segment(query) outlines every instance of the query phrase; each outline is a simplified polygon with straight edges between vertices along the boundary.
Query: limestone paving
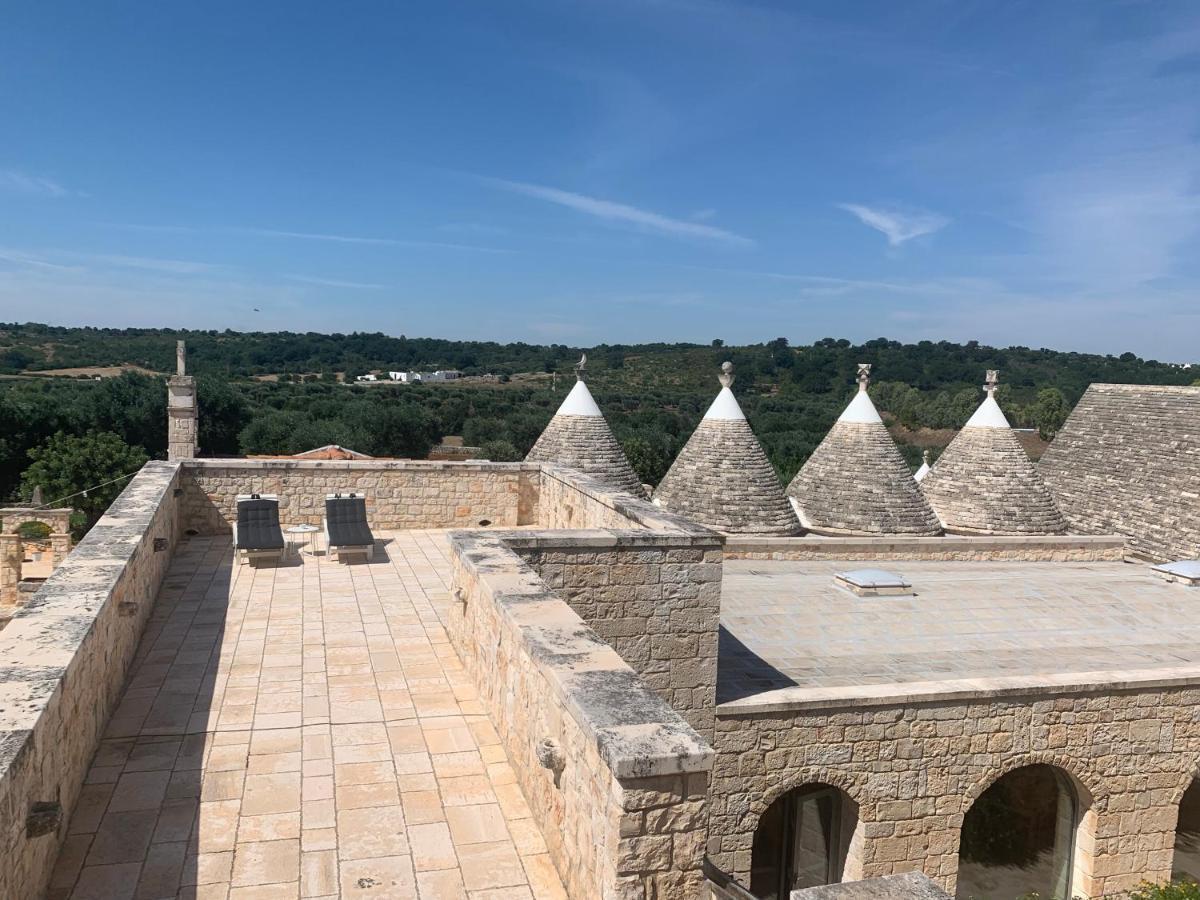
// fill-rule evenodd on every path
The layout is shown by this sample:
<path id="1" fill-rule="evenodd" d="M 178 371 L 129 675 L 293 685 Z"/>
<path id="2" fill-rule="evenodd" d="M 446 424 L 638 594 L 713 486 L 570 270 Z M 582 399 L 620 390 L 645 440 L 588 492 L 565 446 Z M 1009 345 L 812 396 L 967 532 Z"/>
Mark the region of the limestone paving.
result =
<path id="1" fill-rule="evenodd" d="M 1147 566 L 1113 562 L 990 562 L 878 561 L 874 565 L 900 573 L 913 584 L 914 596 L 859 598 L 833 584 L 835 572 L 867 566 L 872 562 L 726 560 L 722 585 L 718 702 L 747 708 L 781 701 L 868 700 L 888 695 L 912 697 L 921 691 L 1046 686 L 1083 674 L 1098 683 L 1136 680 L 1131 673 L 1200 677 L 1200 590 L 1159 580 Z"/>
<path id="2" fill-rule="evenodd" d="M 281 566 L 234 566 L 227 537 L 195 537 L 179 545 L 138 651 L 124 694 L 90 768 L 51 882 L 50 899 L 347 897 L 460 898 L 550 898 L 566 896 L 492 724 L 484 713 L 443 628 L 449 569 L 445 533 L 437 531 L 387 532 L 372 564 L 344 565 L 320 556 L 292 555 Z"/>

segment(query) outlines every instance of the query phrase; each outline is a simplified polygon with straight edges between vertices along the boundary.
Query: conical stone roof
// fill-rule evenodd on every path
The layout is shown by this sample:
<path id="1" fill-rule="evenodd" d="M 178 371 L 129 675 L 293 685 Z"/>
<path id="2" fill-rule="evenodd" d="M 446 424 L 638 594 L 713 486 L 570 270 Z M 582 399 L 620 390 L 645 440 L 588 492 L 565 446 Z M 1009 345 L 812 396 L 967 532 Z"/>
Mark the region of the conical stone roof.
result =
<path id="1" fill-rule="evenodd" d="M 614 436 L 584 381 L 580 377 L 527 456 L 527 461 L 561 463 L 598 478 L 610 486 L 644 497 L 644 491 L 624 452 Z"/>
<path id="2" fill-rule="evenodd" d="M 870 365 L 859 364 L 859 391 L 786 490 L 796 508 L 803 526 L 818 533 L 838 535 L 937 535 L 942 529 L 866 391 Z"/>
<path id="3" fill-rule="evenodd" d="M 730 389 L 733 377 L 731 363 L 722 366 L 721 390 L 654 494 L 655 504 L 719 531 L 736 534 L 790 535 L 800 533 L 800 526 L 774 470 Z"/>
<path id="4" fill-rule="evenodd" d="M 996 372 L 988 371 L 987 397 L 941 455 L 920 487 L 948 532 L 972 534 L 1048 534 L 1065 532 L 1066 524 L 1036 468 L 1017 439 L 993 394 L 996 384 Z"/>

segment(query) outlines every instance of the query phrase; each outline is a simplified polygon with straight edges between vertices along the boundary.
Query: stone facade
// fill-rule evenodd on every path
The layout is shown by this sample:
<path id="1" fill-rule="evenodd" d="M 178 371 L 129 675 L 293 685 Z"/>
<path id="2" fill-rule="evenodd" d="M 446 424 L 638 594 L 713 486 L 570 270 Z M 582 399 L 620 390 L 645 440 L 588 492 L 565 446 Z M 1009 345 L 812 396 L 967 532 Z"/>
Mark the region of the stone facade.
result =
<path id="1" fill-rule="evenodd" d="M 57 568 L 71 550 L 70 519 L 73 510 L 67 508 L 44 509 L 29 507 L 10 507 L 0 509 L 0 618 L 6 618 L 20 602 L 20 585 L 23 562 L 23 541 L 15 532 L 23 523 L 37 522 L 47 526 L 51 532 L 49 538 L 52 556 L 52 567 Z"/>
<path id="2" fill-rule="evenodd" d="M 841 788 L 858 807 L 857 851 L 847 865 L 846 880 L 921 869 L 953 894 L 958 863 L 959 835 L 965 813 L 984 790 L 1004 774 L 1026 764 L 1045 763 L 1059 767 L 1073 779 L 1083 812 L 1076 843 L 1074 895 L 1094 897 L 1127 890 L 1143 880 L 1162 881 L 1170 877 L 1178 804 L 1200 765 L 1200 722 L 1195 715 L 1200 689 L 1195 686 L 1135 690 L 1118 684 L 1081 691 L 1036 692 L 1010 698 L 926 699 L 920 704 L 870 705 L 717 717 L 717 760 L 711 778 L 709 856 L 723 869 L 744 879 L 749 874 L 753 833 L 760 817 L 774 799 L 802 784 L 821 783 Z"/>
<path id="3" fill-rule="evenodd" d="M 284 525 L 322 523 L 326 494 L 353 491 L 366 495 L 369 521 L 375 527 L 383 529 L 511 526 L 535 523 L 540 467 L 518 463 L 468 463 L 389 461 L 197 460 L 186 462 L 181 484 L 184 490 L 185 528 L 204 534 L 228 533 L 236 517 L 236 496 L 252 492 L 279 495 L 280 517 Z"/>
<path id="4" fill-rule="evenodd" d="M 1123 533 L 1134 550 L 1157 561 L 1200 557 L 1200 387 L 1093 384 L 1088 388 L 1037 467 L 1072 529 L 1088 534 Z"/>
<path id="5" fill-rule="evenodd" d="M 604 418 L 596 415 L 569 415 L 560 413 L 555 415 L 526 457 L 526 462 L 551 462 L 561 464 L 595 477 L 611 487 L 638 495 L 644 495 L 640 482 Z"/>
<path id="6" fill-rule="evenodd" d="M 137 475 L 69 557 L 0 634 L 0 658 L 5 662 L 0 715 L 0 860 L 0 898 L 39 897 L 43 893 L 91 759 L 125 682 L 125 677 L 167 566 L 179 529 L 179 505 L 174 497 L 178 465 L 152 461 Z M 47 804 L 49 832 L 27 828 L 27 817 L 37 804 Z"/>
<path id="7" fill-rule="evenodd" d="M 547 589 L 564 599 L 585 622 L 707 741 L 713 737 L 721 579 L 721 544 L 716 535 L 700 538 L 585 531 L 557 533 L 543 532 L 534 537 L 514 534 L 507 543 L 536 571 Z"/>
<path id="8" fill-rule="evenodd" d="M 882 422 L 867 423 L 838 421 L 787 487 L 787 495 L 793 498 L 800 511 L 802 524 L 811 531 L 827 534 L 867 535 L 879 534 L 936 535 L 942 529 Z"/>
<path id="9" fill-rule="evenodd" d="M 705 418 L 687 442 L 654 494 L 655 502 L 676 513 L 724 533 L 792 535 L 800 532 L 800 524 L 785 496 L 775 472 L 746 420 Z"/>
<path id="10" fill-rule="evenodd" d="M 1036 468 L 1010 428 L 968 426 L 957 434 L 919 485 L 948 532 L 974 534 L 1058 534 L 1066 531 L 1066 524 Z"/>
<path id="11" fill-rule="evenodd" d="M 452 605 L 447 629 L 503 742 L 522 789 L 538 816 L 545 842 L 571 897 L 604 900 L 644 900 L 701 897 L 708 783 L 713 751 L 672 709 L 645 687 L 635 672 L 513 553 L 499 535 L 463 532 L 454 538 L 454 583 L 457 602 Z"/>

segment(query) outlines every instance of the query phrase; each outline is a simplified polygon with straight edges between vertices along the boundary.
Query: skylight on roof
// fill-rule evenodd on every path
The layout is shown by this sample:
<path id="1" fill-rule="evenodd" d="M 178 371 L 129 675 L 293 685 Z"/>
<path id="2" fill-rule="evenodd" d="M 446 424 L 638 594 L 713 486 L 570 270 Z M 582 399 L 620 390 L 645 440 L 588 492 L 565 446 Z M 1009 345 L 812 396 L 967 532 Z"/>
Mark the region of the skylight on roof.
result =
<path id="1" fill-rule="evenodd" d="M 859 596 L 908 595 L 913 593 L 911 584 L 900 574 L 876 568 L 863 568 L 834 574 L 834 584 L 849 590 Z"/>
<path id="2" fill-rule="evenodd" d="M 1154 572 L 1167 581 L 1178 582 L 1191 586 L 1200 585 L 1200 560 L 1180 560 L 1151 567 Z"/>

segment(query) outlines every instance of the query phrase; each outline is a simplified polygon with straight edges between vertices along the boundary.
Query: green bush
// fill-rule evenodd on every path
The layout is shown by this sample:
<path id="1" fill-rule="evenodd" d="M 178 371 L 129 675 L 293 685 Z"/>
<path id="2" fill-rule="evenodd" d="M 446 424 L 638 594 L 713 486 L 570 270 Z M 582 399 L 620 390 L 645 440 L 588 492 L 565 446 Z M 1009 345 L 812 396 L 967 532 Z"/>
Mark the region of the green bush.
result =
<path id="1" fill-rule="evenodd" d="M 48 538 L 52 532 L 50 527 L 44 523 L 36 521 L 28 521 L 22 523 L 16 527 L 15 532 L 24 540 L 44 540 Z"/>
<path id="2" fill-rule="evenodd" d="M 1130 900 L 1200 900 L 1200 885 L 1193 881 L 1187 879 L 1160 884 L 1143 882 L 1129 894 Z"/>

